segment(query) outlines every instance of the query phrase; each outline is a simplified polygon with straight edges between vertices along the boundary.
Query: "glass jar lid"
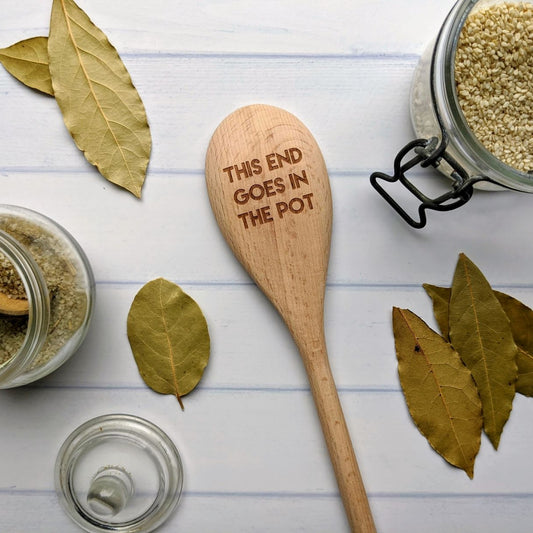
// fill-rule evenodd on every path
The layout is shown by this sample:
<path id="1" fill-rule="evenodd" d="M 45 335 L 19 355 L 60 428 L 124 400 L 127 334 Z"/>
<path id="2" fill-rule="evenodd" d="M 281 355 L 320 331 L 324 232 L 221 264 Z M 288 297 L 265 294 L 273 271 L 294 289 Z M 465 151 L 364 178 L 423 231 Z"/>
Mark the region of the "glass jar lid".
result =
<path id="1" fill-rule="evenodd" d="M 178 504 L 183 487 L 183 470 L 179 452 L 166 434 L 151 422 L 135 416 L 122 414 L 110 414 L 91 419 L 72 432 L 61 447 L 56 461 L 55 472 L 56 489 L 61 505 L 77 525 L 89 532 L 113 531 L 120 532 L 149 532 L 161 525 L 169 516 Z"/>

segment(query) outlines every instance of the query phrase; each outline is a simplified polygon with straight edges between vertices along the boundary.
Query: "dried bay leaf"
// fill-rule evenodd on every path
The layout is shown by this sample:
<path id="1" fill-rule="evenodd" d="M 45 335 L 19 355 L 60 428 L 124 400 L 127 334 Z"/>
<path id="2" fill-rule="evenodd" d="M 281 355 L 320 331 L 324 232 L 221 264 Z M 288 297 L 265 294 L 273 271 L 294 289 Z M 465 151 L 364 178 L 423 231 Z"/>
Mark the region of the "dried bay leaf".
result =
<path id="1" fill-rule="evenodd" d="M 470 370 L 478 389 L 483 408 L 484 429 L 495 449 L 497 449 L 503 428 L 509 418 L 515 393 L 515 384 L 517 377 L 517 368 L 516 361 L 517 349 L 511 330 L 509 320 L 488 282 L 476 265 L 463 254 L 460 254 L 454 275 L 451 292 L 449 310 L 449 323 L 450 341 Z"/>
<path id="2" fill-rule="evenodd" d="M 411 416 L 421 432 L 427 439 L 432 447 L 449 463 L 464 470 L 471 479 L 473 475 L 475 458 L 480 448 L 483 421 L 480 399 L 470 371 L 465 366 L 457 353 L 448 342 L 435 332 L 423 321 L 409 310 L 393 308 L 393 326 L 400 381 Z"/>
<path id="3" fill-rule="evenodd" d="M 533 311 L 528 307 L 518 300 L 502 292 L 494 291 L 504 311 L 509 318 L 514 339 L 518 349 L 516 362 L 518 367 L 518 378 L 516 384 L 516 391 L 526 396 L 533 397 Z"/>
<path id="4" fill-rule="evenodd" d="M 517 360 L 518 372 L 518 376 L 516 384 L 516 391 L 524 396 L 533 397 L 533 356 L 531 352 L 525 352 L 519 345 L 518 349 Z"/>
<path id="5" fill-rule="evenodd" d="M 423 287 L 432 300 L 434 315 L 442 335 L 445 339 L 449 340 L 449 304 L 451 289 L 428 284 L 423 284 Z"/>
<path id="6" fill-rule="evenodd" d="M 135 297 L 129 312 L 127 322 L 127 333 L 131 348 L 140 373 L 147 385 L 158 393 L 175 395 L 183 409 L 182 397 L 192 391 L 201 379 L 209 358 L 210 340 L 207 324 L 200 308 L 192 298 L 182 291 L 178 285 L 159 277 L 142 287 Z"/>
<path id="7" fill-rule="evenodd" d="M 72 0 L 53 0 L 48 46 L 49 64 L 54 94 L 62 112 L 65 123 L 77 145 L 91 164 L 95 165 L 105 178 L 140 197 L 151 150 L 151 137 L 144 106 L 120 57 L 105 35 Z"/>
<path id="8" fill-rule="evenodd" d="M 48 37 L 34 37 L 14 44 L 6 48 L 0 49 L 0 61 L 11 75 L 26 85 L 49 95 L 54 95 L 50 74 L 48 58 Z"/>
<path id="9" fill-rule="evenodd" d="M 501 291 L 493 290 L 504 311 L 509 319 L 512 333 L 518 350 L 516 359 L 518 370 L 518 375 L 515 387 L 517 392 L 525 396 L 533 397 L 533 311 L 520 301 Z M 447 337 L 448 325 L 449 298 L 452 289 L 425 284 L 424 288 L 433 301 L 434 313 L 443 336 Z"/>

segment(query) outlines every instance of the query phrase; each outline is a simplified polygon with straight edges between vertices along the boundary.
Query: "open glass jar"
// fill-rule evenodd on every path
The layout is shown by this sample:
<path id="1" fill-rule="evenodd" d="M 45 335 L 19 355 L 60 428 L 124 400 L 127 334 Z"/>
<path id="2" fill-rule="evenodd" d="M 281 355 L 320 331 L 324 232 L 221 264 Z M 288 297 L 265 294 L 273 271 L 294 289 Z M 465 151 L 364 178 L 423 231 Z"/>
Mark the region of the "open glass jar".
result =
<path id="1" fill-rule="evenodd" d="M 27 384 L 43 377 L 59 367 L 78 349 L 88 330 L 94 302 L 94 279 L 88 259 L 74 238 L 62 227 L 50 219 L 36 212 L 16 206 L 0 205 L 0 315 L 0 388 L 11 388 Z"/>
<path id="2" fill-rule="evenodd" d="M 83 529 L 92 533 L 108 532 L 135 533 L 148 533 L 162 525 L 174 511 L 180 500 L 183 486 L 184 473 L 180 454 L 169 436 L 157 426 L 145 419 L 131 415 L 118 413 L 100 416 L 87 421 L 72 432 L 61 447 L 56 460 L 55 475 L 56 489 L 60 503 L 70 518 Z"/>
<path id="3" fill-rule="evenodd" d="M 513 168 L 497 157 L 482 144 L 468 124 L 461 106 L 456 83 L 456 54 L 461 33 L 468 17 L 479 11 L 501 4 L 532 4 L 533 0 L 459 0 L 453 7 L 443 24 L 438 35 L 423 54 L 415 71 L 411 92 L 411 115 L 413 127 L 418 138 L 405 146 L 396 157 L 392 176 L 379 172 L 372 173 L 371 183 L 378 191 L 411 226 L 419 228 L 426 224 L 426 209 L 445 211 L 461 206 L 471 198 L 474 186 L 490 190 L 509 189 L 525 192 L 533 192 L 533 173 Z M 406 177 L 406 173 L 417 165 L 427 167 L 431 166 L 452 179 L 452 190 L 436 198 L 430 198 L 422 192 Z M 418 220 L 407 213 L 381 185 L 380 180 L 388 182 L 399 182 L 420 201 L 418 208 Z M 516 32 L 522 31 L 517 27 Z"/>

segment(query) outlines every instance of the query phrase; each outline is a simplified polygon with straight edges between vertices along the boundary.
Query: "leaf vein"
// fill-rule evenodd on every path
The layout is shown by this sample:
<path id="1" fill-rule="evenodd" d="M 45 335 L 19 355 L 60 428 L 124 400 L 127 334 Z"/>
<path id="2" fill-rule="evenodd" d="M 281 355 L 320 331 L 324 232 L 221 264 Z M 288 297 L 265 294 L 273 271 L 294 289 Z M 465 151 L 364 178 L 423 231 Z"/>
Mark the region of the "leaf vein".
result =
<path id="1" fill-rule="evenodd" d="M 164 311 L 163 297 L 161 283 L 159 289 L 159 301 L 161 312 L 161 317 L 164 330 L 168 346 L 169 356 L 169 361 L 171 369 L 171 373 L 174 383 L 177 398 L 180 405 L 183 409 L 183 406 L 180 395 L 179 390 L 178 383 L 175 366 L 175 356 L 172 345 L 166 319 Z"/>
<path id="2" fill-rule="evenodd" d="M 491 384 L 491 381 L 487 364 L 487 358 L 480 327 L 480 323 L 476 307 L 475 306 L 475 298 L 473 293 L 471 276 L 467 265 L 463 263 L 467 288 L 469 295 L 477 333 L 477 338 L 481 353 L 481 358 L 483 365 L 483 369 L 487 383 Z M 492 421 L 496 420 L 496 412 L 491 385 L 488 389 L 490 405 L 490 409 L 492 413 Z"/>
<path id="3" fill-rule="evenodd" d="M 65 5 L 65 0 L 60 0 L 64 14 L 69 36 L 76 52 L 80 66 L 89 87 L 90 92 L 94 100 L 96 105 L 105 121 L 116 145 L 121 153 L 124 164 L 132 180 L 133 178 L 133 174 L 129 166 L 128 162 L 123 153 L 120 144 L 113 131 L 109 126 L 107 117 L 97 97 L 93 87 L 92 82 L 84 65 L 75 36 L 71 27 L 71 21 L 91 36 L 93 35 L 89 31 L 74 20 L 69 14 Z"/>

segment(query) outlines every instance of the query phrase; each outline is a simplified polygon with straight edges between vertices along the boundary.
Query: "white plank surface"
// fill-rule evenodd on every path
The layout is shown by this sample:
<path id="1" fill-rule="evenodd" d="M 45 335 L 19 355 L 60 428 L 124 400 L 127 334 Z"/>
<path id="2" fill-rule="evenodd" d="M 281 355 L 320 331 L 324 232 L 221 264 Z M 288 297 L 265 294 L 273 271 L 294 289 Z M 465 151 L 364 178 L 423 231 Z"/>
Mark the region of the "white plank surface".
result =
<path id="1" fill-rule="evenodd" d="M 411 422 L 399 387 L 390 320 L 391 306 L 409 307 L 433 324 L 429 302 L 420 283 L 449 284 L 459 251 L 471 256 L 493 284 L 533 306 L 531 196 L 517 193 L 476 193 L 470 204 L 452 214 L 431 214 L 428 228 L 416 232 L 402 223 L 369 186 L 368 175 L 374 170 L 389 171 L 396 151 L 412 138 L 408 108 L 410 79 L 421 51 L 435 35 L 453 0 L 256 1 L 80 0 L 80 4 L 108 35 L 121 54 L 146 105 L 155 145 L 141 201 L 107 183 L 83 158 L 69 138 L 54 100 L 26 89 L 0 68 L 0 183 L 3 202 L 34 208 L 61 223 L 77 238 L 91 260 L 97 281 L 97 305 L 89 337 L 75 357 L 51 376 L 32 386 L 0 393 L 0 531 L 34 533 L 77 531 L 59 507 L 53 488 L 53 466 L 59 446 L 70 431 L 90 417 L 111 412 L 129 412 L 152 420 L 170 435 L 182 453 L 187 478 L 181 506 L 161 531 L 223 532 L 340 532 L 348 530 L 302 366 L 285 326 L 230 253 L 211 215 L 203 178 L 203 163 L 210 136 L 222 118 L 238 107 L 255 102 L 271 103 L 293 112 L 307 124 L 321 145 L 331 178 L 334 204 L 333 242 L 326 300 L 326 332 L 332 365 L 379 532 L 526 532 L 533 519 L 533 487 L 529 468 L 533 401 L 518 397 L 497 453 L 484 438 L 473 481 L 447 465 L 432 451 Z M 199 389 L 185 399 L 186 411 L 181 413 L 173 398 L 152 394 L 140 379 L 126 339 L 126 316 L 134 295 L 144 283 L 160 275 L 178 283 L 203 306 L 212 336 L 211 361 Z M 0 23 L 0 48 L 32 35 L 46 35 L 51 1 L 23 0 L 5 5 Z M 430 171 L 417 171 L 430 187 L 441 189 L 445 182 Z"/>

